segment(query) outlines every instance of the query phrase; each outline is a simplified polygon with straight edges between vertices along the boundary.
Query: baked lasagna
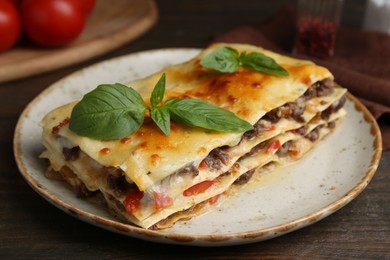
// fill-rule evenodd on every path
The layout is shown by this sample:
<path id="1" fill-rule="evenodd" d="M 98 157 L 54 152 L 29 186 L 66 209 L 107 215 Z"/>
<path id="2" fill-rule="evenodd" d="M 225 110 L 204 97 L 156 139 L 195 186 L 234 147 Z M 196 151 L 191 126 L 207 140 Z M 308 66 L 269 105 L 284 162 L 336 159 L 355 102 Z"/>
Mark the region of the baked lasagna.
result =
<path id="1" fill-rule="evenodd" d="M 240 44 L 226 44 L 221 43 L 212 45 L 188 62 L 172 66 L 146 78 L 128 83 L 136 91 L 147 101 L 156 83 L 164 72 L 167 79 L 164 101 L 173 98 L 194 98 L 204 100 L 233 113 L 237 116 L 253 125 L 253 129 L 245 132 L 226 132 L 212 131 L 171 121 L 170 136 L 164 135 L 146 114 L 145 121 L 137 131 L 123 138 L 115 140 L 98 140 L 76 134 L 69 127 L 72 111 L 77 102 L 70 103 L 52 111 L 42 120 L 43 134 L 43 143 L 46 149 L 41 156 L 49 160 L 51 171 L 60 176 L 74 187 L 82 195 L 101 194 L 106 205 L 121 219 L 143 228 L 158 229 L 170 227 L 178 220 L 191 218 L 216 207 L 232 194 L 231 190 L 237 190 L 250 180 L 253 175 L 262 173 L 298 160 L 338 125 L 346 113 L 343 108 L 346 90 L 334 83 L 332 74 L 325 68 L 308 61 L 295 59 L 277 54 L 259 47 Z M 242 67 L 231 73 L 216 72 L 202 66 L 200 61 L 215 50 L 222 47 L 234 48 L 240 53 L 258 52 L 270 57 L 288 72 L 288 76 L 271 75 Z"/>

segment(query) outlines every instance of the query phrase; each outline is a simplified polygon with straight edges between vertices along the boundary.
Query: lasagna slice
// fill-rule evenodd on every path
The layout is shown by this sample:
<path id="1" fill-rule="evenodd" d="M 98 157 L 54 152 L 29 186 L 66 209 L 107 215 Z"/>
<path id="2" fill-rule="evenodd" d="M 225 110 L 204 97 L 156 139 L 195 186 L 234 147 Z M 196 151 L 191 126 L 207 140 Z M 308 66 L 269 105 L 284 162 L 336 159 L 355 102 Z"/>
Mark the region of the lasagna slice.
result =
<path id="1" fill-rule="evenodd" d="M 174 98 L 195 98 L 202 99 L 234 113 L 254 126 L 253 130 L 245 132 L 234 132 L 222 133 L 183 125 L 171 122 L 171 134 L 166 137 L 148 117 L 138 131 L 119 140 L 102 141 L 80 136 L 69 129 L 70 114 L 77 101 L 58 108 L 48 114 L 42 121 L 43 131 L 43 143 L 47 150 L 41 156 L 49 160 L 51 169 L 58 174 L 78 190 L 80 194 L 86 195 L 97 192 L 102 194 L 107 205 L 122 219 L 144 228 L 167 228 L 180 219 L 187 219 L 202 213 L 219 204 L 235 190 L 242 186 L 253 176 L 299 159 L 319 141 L 336 127 L 344 116 L 345 90 L 334 83 L 332 74 L 326 69 L 310 62 L 279 55 L 258 47 L 239 44 L 214 44 L 205 50 L 197 57 L 185 63 L 169 67 L 151 76 L 128 84 L 147 100 L 151 93 L 155 84 L 164 72 L 167 79 L 165 99 Z M 285 77 L 271 75 L 242 68 L 232 73 L 219 73 L 200 66 L 200 60 L 215 50 L 222 47 L 231 47 L 242 53 L 260 52 L 272 58 L 290 74 Z"/>

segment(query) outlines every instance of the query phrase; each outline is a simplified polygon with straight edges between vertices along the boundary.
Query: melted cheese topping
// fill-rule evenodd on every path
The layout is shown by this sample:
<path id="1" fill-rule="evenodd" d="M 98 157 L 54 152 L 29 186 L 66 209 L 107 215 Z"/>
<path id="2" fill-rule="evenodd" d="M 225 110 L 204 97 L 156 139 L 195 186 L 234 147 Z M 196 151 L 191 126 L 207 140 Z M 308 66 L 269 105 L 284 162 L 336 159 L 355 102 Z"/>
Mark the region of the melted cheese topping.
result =
<path id="1" fill-rule="evenodd" d="M 167 80 L 165 100 L 173 97 L 186 98 L 184 97 L 200 98 L 233 112 L 241 118 L 253 124 L 267 112 L 299 97 L 315 82 L 328 78 L 334 79 L 329 71 L 308 61 L 299 60 L 276 54 L 258 47 L 238 44 L 230 44 L 229 46 L 240 51 L 257 51 L 271 57 L 289 72 L 289 76 L 283 77 L 269 75 L 240 68 L 236 73 L 223 74 L 201 67 L 198 61 L 215 49 L 227 44 L 215 44 L 208 48 L 197 57 L 186 63 L 173 66 L 151 76 L 128 84 L 142 95 L 145 101 L 149 99 L 151 92 L 162 73 L 166 73 Z M 191 162 L 200 161 L 214 148 L 227 145 L 232 146 L 236 145 L 240 140 L 242 133 L 220 133 L 172 124 L 171 135 L 166 136 L 147 118 L 140 130 L 126 138 L 126 142 L 121 142 L 121 140 L 101 141 L 79 136 L 69 130 L 68 125 L 61 128 L 58 134 L 69 140 L 73 146 L 79 146 L 82 151 L 102 165 L 107 166 L 120 166 L 126 173 L 128 180 L 136 183 L 140 190 L 144 190 Z M 49 113 L 43 120 L 44 136 L 51 135 L 52 128 L 60 123 L 65 118 L 70 116 L 71 111 L 76 103 L 71 103 Z"/>

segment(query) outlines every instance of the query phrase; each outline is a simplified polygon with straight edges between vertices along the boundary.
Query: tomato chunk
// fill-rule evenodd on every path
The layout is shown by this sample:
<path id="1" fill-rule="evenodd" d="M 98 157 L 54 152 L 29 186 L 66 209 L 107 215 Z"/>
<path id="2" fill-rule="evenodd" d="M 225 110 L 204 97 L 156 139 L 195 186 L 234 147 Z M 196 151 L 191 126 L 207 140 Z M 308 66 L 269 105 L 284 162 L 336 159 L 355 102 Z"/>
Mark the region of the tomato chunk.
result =
<path id="1" fill-rule="evenodd" d="M 267 127 L 266 126 L 265 131 L 272 131 L 276 129 L 276 126 L 275 125 L 271 125 Z"/>
<path id="2" fill-rule="evenodd" d="M 279 140 L 276 140 L 272 142 L 267 149 L 267 151 L 268 153 L 273 151 L 274 150 L 281 148 L 281 144 Z"/>
<path id="3" fill-rule="evenodd" d="M 57 125 L 52 128 L 52 134 L 57 135 L 59 133 L 60 129 L 66 125 L 70 122 L 70 118 L 68 117 L 67 116 L 64 120 Z"/>
<path id="4" fill-rule="evenodd" d="M 194 185 L 191 187 L 185 190 L 183 193 L 184 196 L 192 196 L 200 194 L 204 192 L 212 186 L 216 181 L 214 180 L 207 180 L 205 181 L 204 181 Z"/>
<path id="5" fill-rule="evenodd" d="M 198 169 L 203 170 L 207 169 L 208 167 L 205 161 L 204 160 L 202 161 L 201 162 L 198 167 Z"/>
<path id="6" fill-rule="evenodd" d="M 158 211 L 162 209 L 171 205 L 172 205 L 173 201 L 173 199 L 165 193 L 153 192 L 153 194 L 155 201 L 155 207 L 156 211 Z"/>
<path id="7" fill-rule="evenodd" d="M 208 201 L 210 205 L 211 205 L 215 204 L 218 200 L 219 199 L 219 195 L 215 195 L 217 196 L 211 197 Z"/>
<path id="8" fill-rule="evenodd" d="M 137 189 L 132 191 L 131 191 L 128 193 L 124 202 L 124 206 L 128 214 L 132 214 L 139 209 L 140 205 L 140 201 L 143 197 L 144 193 L 142 192 Z"/>

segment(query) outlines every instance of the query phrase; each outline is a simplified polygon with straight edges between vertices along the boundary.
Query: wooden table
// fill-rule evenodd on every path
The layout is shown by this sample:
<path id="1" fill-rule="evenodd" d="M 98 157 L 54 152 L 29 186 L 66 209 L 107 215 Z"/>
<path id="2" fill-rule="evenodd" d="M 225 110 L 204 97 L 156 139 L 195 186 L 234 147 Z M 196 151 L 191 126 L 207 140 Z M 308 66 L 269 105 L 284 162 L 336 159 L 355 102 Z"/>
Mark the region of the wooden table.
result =
<path id="1" fill-rule="evenodd" d="M 48 86 L 68 74 L 91 64 L 113 57 L 142 50 L 171 47 L 203 47 L 215 33 L 222 32 L 239 25 L 261 21 L 275 12 L 283 1 L 262 1 L 256 0 L 236 1 L 230 0 L 186 1 L 162 0 L 158 3 L 160 11 L 160 21 L 149 33 L 117 50 L 89 61 L 45 74 L 2 84 L 0 86 L 0 200 L 1 209 L 0 220 L 0 259 L 28 258 L 99 259 L 124 258 L 179 259 L 190 256 L 198 258 L 217 259 L 258 258 L 262 257 L 275 258 L 289 258 L 364 259 L 373 258 L 377 259 L 390 258 L 390 151 L 385 152 L 376 175 L 365 191 L 352 202 L 334 214 L 315 224 L 284 236 L 260 243 L 224 248 L 202 248 L 184 247 L 151 243 L 115 234 L 87 224 L 65 214 L 44 200 L 29 187 L 19 173 L 15 163 L 12 150 L 14 129 L 19 115 L 28 102 Z M 356 24 L 356 17 L 348 13 L 348 23 Z M 361 6 L 350 10 L 361 11 Z"/>

